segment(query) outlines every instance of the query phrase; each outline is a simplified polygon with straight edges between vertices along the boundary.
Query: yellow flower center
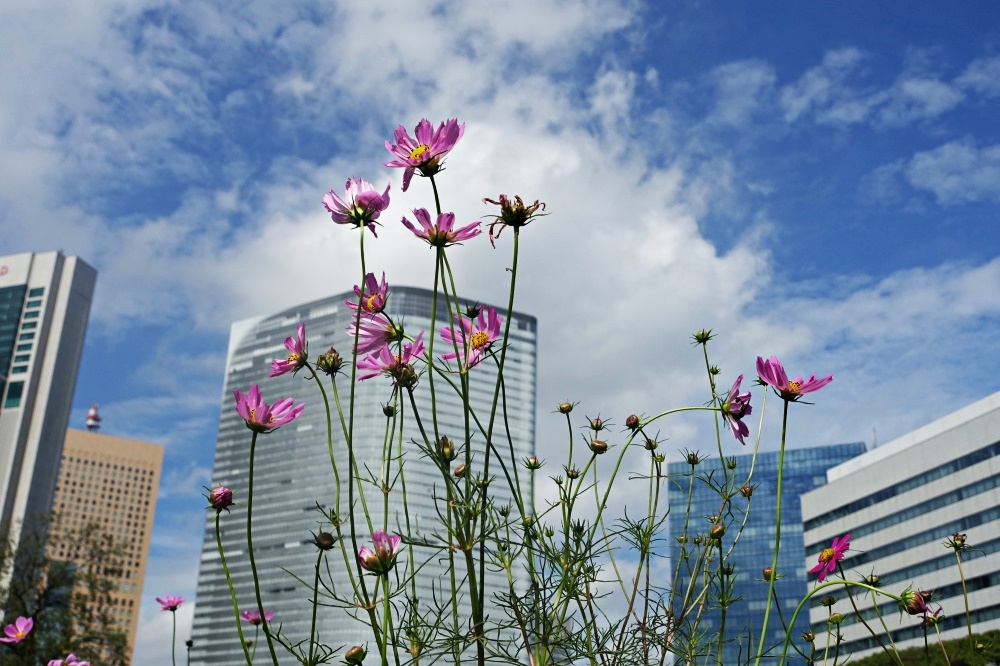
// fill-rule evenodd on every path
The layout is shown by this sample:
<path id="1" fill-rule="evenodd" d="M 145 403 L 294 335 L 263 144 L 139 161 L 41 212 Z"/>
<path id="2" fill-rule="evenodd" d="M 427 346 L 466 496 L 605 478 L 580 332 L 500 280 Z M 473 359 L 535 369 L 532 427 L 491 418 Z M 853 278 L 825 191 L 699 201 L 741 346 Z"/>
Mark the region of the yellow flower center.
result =
<path id="1" fill-rule="evenodd" d="M 376 309 L 376 300 L 379 295 L 373 294 L 369 295 L 365 302 L 365 309 L 372 310 Z"/>
<path id="2" fill-rule="evenodd" d="M 827 563 L 835 559 L 835 551 L 831 548 L 827 548 L 822 551 L 820 555 L 820 560 Z"/>
<path id="3" fill-rule="evenodd" d="M 249 420 L 254 422 L 256 414 L 256 410 L 254 409 L 250 409 L 249 414 Z"/>
<path id="4" fill-rule="evenodd" d="M 480 349 L 488 345 L 490 341 L 489 336 L 485 331 L 477 331 L 471 338 L 470 342 L 472 349 Z"/>
<path id="5" fill-rule="evenodd" d="M 299 356 L 296 352 L 292 352 L 288 354 L 287 360 L 288 362 L 297 363 L 299 360 Z"/>
<path id="6" fill-rule="evenodd" d="M 802 383 L 795 381 L 789 381 L 788 386 L 788 390 L 792 392 L 798 392 Z"/>
<path id="7" fill-rule="evenodd" d="M 428 144 L 420 144 L 410 152 L 409 157 L 415 160 L 422 159 L 425 153 L 430 150 Z"/>

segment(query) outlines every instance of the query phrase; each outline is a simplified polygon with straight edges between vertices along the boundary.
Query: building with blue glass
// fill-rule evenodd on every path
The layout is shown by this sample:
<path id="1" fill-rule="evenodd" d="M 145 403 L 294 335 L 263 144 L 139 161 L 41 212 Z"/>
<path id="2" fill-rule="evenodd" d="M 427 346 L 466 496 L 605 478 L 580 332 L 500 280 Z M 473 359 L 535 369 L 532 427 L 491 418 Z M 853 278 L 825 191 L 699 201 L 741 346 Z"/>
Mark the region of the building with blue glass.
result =
<path id="1" fill-rule="evenodd" d="M 723 513 L 720 521 L 728 524 L 721 544 L 727 552 L 738 534 L 738 540 L 727 560 L 734 568 L 730 578 L 736 598 L 726 611 L 722 663 L 727 666 L 745 664 L 757 649 L 769 587 L 762 570 L 771 566 L 776 532 L 776 503 L 779 454 L 775 451 L 727 458 L 723 461 L 713 458 L 703 459 L 695 466 L 682 462 L 667 465 L 670 478 L 668 527 L 674 547 L 671 564 L 675 569 L 675 614 L 680 606 L 678 598 L 689 587 L 692 571 L 697 579 L 694 589 L 700 589 L 696 557 L 680 557 L 681 548 L 695 554 L 723 506 L 720 494 L 711 487 L 721 484 L 725 473 L 744 481 L 749 474 L 750 498 L 738 492 L 731 500 L 731 509 Z M 777 602 L 772 606 L 764 648 L 774 655 L 779 654 L 787 633 L 782 623 L 789 622 L 796 607 L 809 590 L 802 529 L 800 496 L 826 483 L 826 470 L 864 453 L 865 444 L 854 443 L 785 450 L 783 473 L 778 576 L 774 586 Z M 705 658 L 716 654 L 721 621 L 718 599 L 722 590 L 717 577 L 709 584 L 702 611 L 695 626 L 692 615 L 684 619 L 685 631 Z M 790 630 L 794 642 L 810 627 L 804 614 Z"/>
<path id="2" fill-rule="evenodd" d="M 25 253 L 0 257 L 0 531 L 8 529 L 15 544 L 23 527 L 50 510 L 55 487 L 96 278 L 96 271 L 80 259 L 57 252 Z"/>
<path id="3" fill-rule="evenodd" d="M 327 443 L 327 416 L 317 388 L 304 371 L 267 379 L 272 359 L 287 357 L 283 341 L 304 321 L 311 360 L 334 346 L 346 360 L 346 374 L 336 378 L 344 410 L 348 410 L 350 353 L 354 338 L 346 332 L 356 315 L 344 302 L 358 300 L 353 291 L 288 308 L 273 314 L 232 324 L 212 481 L 233 489 L 237 505 L 222 517 L 222 541 L 240 605 L 256 609 L 245 531 L 250 432 L 234 408 L 233 389 L 247 390 L 257 383 L 267 403 L 290 395 L 307 406 L 297 420 L 257 439 L 254 478 L 254 548 L 264 606 L 275 613 L 273 626 L 295 642 L 308 638 L 313 609 L 305 580 L 311 583 L 318 558 L 312 535 L 324 528 L 316 505 L 334 506 L 336 485 L 330 461 L 331 451 L 341 472 L 341 511 L 347 506 L 345 440 L 333 405 L 333 440 Z M 388 420 L 382 406 L 392 401 L 392 381 L 382 376 L 356 383 L 357 395 L 354 416 L 354 448 L 374 525 L 381 526 L 388 496 L 388 531 L 440 543 L 443 488 L 440 471 L 415 443 L 422 438 L 406 403 L 402 436 L 397 433 L 393 446 L 402 448 L 401 456 L 393 456 L 388 470 L 380 465 Z M 215 538 L 214 513 L 210 513 L 204 536 L 190 651 L 191 665 L 238 666 L 246 663 L 234 626 L 233 608 Z M 512 447 L 517 460 L 533 454 L 535 436 L 536 318 L 514 312 L 504 374 L 507 419 L 494 435 L 502 450 Z M 336 649 L 366 643 L 374 650 L 364 613 L 321 597 L 318 618 L 319 640 Z M 431 334 L 432 291 L 393 285 L 386 310 L 411 336 L 423 330 L 425 345 Z M 418 549 L 425 564 L 416 578 L 416 596 L 426 613 L 443 594 L 449 595 L 447 578 L 440 577 L 446 557 L 439 549 Z M 464 431 L 464 411 L 461 399 L 437 376 L 437 429 L 460 445 Z M 479 415 L 488 414 L 497 376 L 496 366 L 488 360 L 469 371 L 471 405 Z M 332 587 L 340 595 L 349 597 L 351 592 L 339 547 L 329 552 Z M 414 398 L 429 431 L 431 401 L 426 374 L 417 383 Z M 505 503 L 503 472 L 493 462 L 491 495 L 500 506 Z M 507 587 L 504 573 L 486 568 L 487 598 Z M 399 465 L 404 466 L 411 522 L 401 512 Z M 356 504 L 358 545 L 370 543 L 370 530 Z M 483 437 L 473 430 L 473 479 L 483 448 Z M 265 645 L 257 646 L 257 663 L 272 663 Z M 518 465 L 522 486 L 530 491 L 528 472 Z M 440 302 L 436 328 L 446 325 Z M 435 356 L 448 351 L 438 337 Z M 332 402 L 333 396 L 327 377 L 322 377 Z M 401 610 L 407 601 L 398 596 Z"/>
<path id="4" fill-rule="evenodd" d="M 835 537 L 851 533 L 851 547 L 841 564 L 848 576 L 858 580 L 875 573 L 882 588 L 898 594 L 907 587 L 933 592 L 932 609 L 943 608 L 939 627 L 945 639 L 962 637 L 968 631 L 962 580 L 953 549 L 946 544 L 953 535 L 964 534 L 970 550 L 963 554 L 964 574 L 974 632 L 1000 629 L 1000 482 L 1000 391 L 829 470 L 827 483 L 802 498 L 807 563 L 816 563 L 819 554 Z M 882 649 L 857 619 L 842 590 L 836 589 L 834 611 L 843 613 L 841 654 L 862 656 Z M 898 648 L 923 645 L 924 635 L 919 618 L 899 613 L 896 601 L 882 599 L 879 609 Z M 818 606 L 811 609 L 810 616 L 816 635 L 826 634 L 828 609 Z M 878 622 L 871 598 L 862 594 L 855 599 L 864 618 Z"/>

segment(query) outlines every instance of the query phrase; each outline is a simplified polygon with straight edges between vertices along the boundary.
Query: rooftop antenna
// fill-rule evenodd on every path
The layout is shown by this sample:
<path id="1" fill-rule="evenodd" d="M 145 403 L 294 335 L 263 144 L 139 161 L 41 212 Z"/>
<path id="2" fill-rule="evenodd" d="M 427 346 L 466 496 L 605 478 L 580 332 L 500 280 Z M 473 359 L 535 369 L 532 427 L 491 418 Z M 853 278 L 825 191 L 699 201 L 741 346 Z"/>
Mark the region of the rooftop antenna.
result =
<path id="1" fill-rule="evenodd" d="M 877 437 L 877 431 L 876 427 L 872 427 L 872 449 L 877 448 L 878 444 Z"/>
<path id="2" fill-rule="evenodd" d="M 86 422 L 87 431 L 95 432 L 99 430 L 101 418 L 98 413 L 98 404 L 94 403 L 89 409 Z"/>

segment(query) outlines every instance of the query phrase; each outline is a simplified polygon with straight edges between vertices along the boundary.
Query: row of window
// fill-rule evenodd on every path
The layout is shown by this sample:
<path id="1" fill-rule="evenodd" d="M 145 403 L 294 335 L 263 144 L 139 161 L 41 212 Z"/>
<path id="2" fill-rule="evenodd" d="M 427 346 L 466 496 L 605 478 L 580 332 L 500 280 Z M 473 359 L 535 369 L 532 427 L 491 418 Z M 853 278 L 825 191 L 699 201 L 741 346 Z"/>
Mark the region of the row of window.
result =
<path id="1" fill-rule="evenodd" d="M 29 300 L 25 303 L 25 310 L 21 319 L 20 332 L 17 337 L 16 354 L 12 359 L 13 363 L 9 375 L 23 374 L 27 372 L 27 363 L 30 359 L 30 353 L 24 352 L 31 352 L 37 329 L 39 313 L 42 303 L 41 297 L 44 293 L 44 287 L 36 287 L 28 291 Z M 3 408 L 15 408 L 20 407 L 24 391 L 24 381 L 13 381 L 8 384 L 3 403 Z"/>

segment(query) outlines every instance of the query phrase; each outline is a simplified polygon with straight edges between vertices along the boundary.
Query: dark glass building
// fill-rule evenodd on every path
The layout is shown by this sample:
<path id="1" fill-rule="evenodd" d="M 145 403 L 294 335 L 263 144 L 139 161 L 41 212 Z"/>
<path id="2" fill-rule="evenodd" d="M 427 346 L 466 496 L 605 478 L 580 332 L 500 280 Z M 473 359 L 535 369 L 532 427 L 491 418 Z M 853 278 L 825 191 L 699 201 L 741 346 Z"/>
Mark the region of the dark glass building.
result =
<path id="1" fill-rule="evenodd" d="M 744 665 L 757 649 L 769 586 L 763 578 L 763 568 L 771 566 L 776 532 L 776 511 L 778 451 L 757 454 L 750 483 L 753 488 L 749 514 L 729 561 L 733 566 L 734 595 L 739 598 L 728 609 L 725 624 L 726 641 L 723 648 L 722 663 L 728 666 Z M 775 583 L 776 603 L 772 603 L 765 648 L 778 656 L 786 635 L 782 620 L 789 622 L 797 605 L 809 591 L 800 498 L 803 494 L 825 484 L 828 469 L 865 452 L 865 444 L 854 443 L 786 450 L 784 459 L 778 577 Z M 710 479 L 715 486 L 722 482 L 724 461 L 709 457 L 696 465 L 689 519 L 685 532 L 685 517 L 692 466 L 685 462 L 668 464 L 668 470 L 672 480 L 668 493 L 670 511 L 668 520 L 671 539 L 674 546 L 672 563 L 680 568 L 676 590 L 686 590 L 690 580 L 691 562 L 678 559 L 678 537 L 686 534 L 689 553 L 696 535 L 708 533 L 711 524 L 706 517 L 717 515 L 722 504 L 719 494 L 700 479 Z M 721 616 L 718 606 L 719 587 L 713 584 L 709 588 L 705 609 L 697 625 L 698 643 L 703 645 L 702 655 L 716 655 Z M 732 500 L 733 510 L 723 542 L 724 549 L 728 550 L 744 517 L 748 500 L 738 493 Z M 731 463 L 735 459 L 737 478 L 745 479 L 750 472 L 752 455 L 742 455 L 725 459 Z M 809 629 L 808 612 L 802 612 L 791 631 L 792 640 L 801 646 L 801 635 Z"/>

